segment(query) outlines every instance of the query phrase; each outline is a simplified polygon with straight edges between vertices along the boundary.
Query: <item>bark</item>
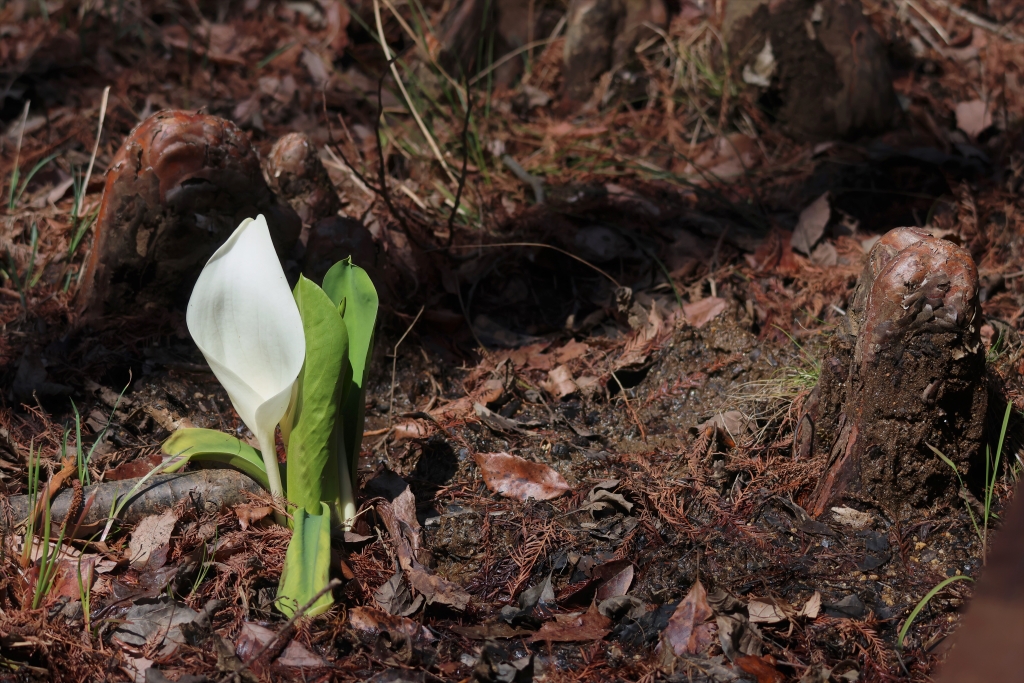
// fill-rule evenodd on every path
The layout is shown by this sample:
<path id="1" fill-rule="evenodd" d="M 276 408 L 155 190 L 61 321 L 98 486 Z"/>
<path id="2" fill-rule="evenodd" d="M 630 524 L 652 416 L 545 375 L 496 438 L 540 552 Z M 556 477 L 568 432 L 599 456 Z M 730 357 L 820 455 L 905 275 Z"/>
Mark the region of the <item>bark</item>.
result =
<path id="1" fill-rule="evenodd" d="M 122 510 L 118 520 L 125 524 L 135 524 L 144 517 L 170 508 L 183 498 L 190 497 L 194 504 L 204 508 L 222 510 L 247 501 L 246 493 L 255 493 L 263 491 L 256 482 L 238 471 L 229 469 L 205 469 L 199 471 L 152 476 Z M 138 478 L 119 481 L 104 482 L 84 487 L 82 500 L 87 502 L 94 493 L 95 498 L 82 520 L 73 519 L 69 527 L 80 521 L 82 525 L 100 524 L 105 521 L 116 498 L 127 494 L 137 484 Z M 53 500 L 51 508 L 51 520 L 55 530 L 63 522 L 74 497 L 72 489 L 65 488 Z M 21 523 L 27 518 L 29 506 L 28 495 L 9 497 L 15 523 Z M 82 509 L 71 511 L 80 517 Z"/>
<path id="2" fill-rule="evenodd" d="M 264 180 L 257 155 L 247 136 L 231 122 L 209 115 L 164 110 L 143 121 L 128 136 L 114 159 L 108 172 L 95 232 L 96 237 L 76 303 L 86 316 L 130 312 L 146 304 L 184 304 L 204 264 L 244 218 L 265 214 L 279 255 L 288 255 L 302 226 L 292 208 L 278 202 Z"/>
<path id="3" fill-rule="evenodd" d="M 954 498 L 959 484 L 951 468 L 933 453 L 928 444 L 940 449 L 965 475 L 976 464 L 981 448 L 988 399 L 983 346 L 980 341 L 980 317 L 977 269 L 968 252 L 948 241 L 932 237 L 925 229 L 902 228 L 890 232 L 873 248 L 849 306 L 847 325 L 834 336 L 822 365 L 821 376 L 798 427 L 794 448 L 796 455 L 827 455 L 827 471 L 805 507 L 815 517 L 845 498 L 859 499 L 896 511 L 927 505 L 941 498 Z"/>
<path id="4" fill-rule="evenodd" d="M 729 0 L 723 27 L 737 77 L 752 66 L 769 41 L 775 64 L 768 88 L 761 90 L 779 102 L 775 115 L 786 131 L 795 137 L 814 141 L 853 136 L 883 130 L 891 126 L 897 107 L 886 46 L 865 17 L 858 0 L 788 0 L 770 3 L 766 0 Z"/>
<path id="5" fill-rule="evenodd" d="M 626 64 L 633 49 L 642 37 L 645 23 L 665 28 L 668 21 L 668 12 L 663 0 L 571 0 L 568 13 L 564 54 L 564 97 L 571 102 L 584 102 L 589 99 L 603 74 Z"/>
<path id="6" fill-rule="evenodd" d="M 322 219 L 335 216 L 341 207 L 341 202 L 315 147 L 307 135 L 298 132 L 285 135 L 275 143 L 266 161 L 266 169 L 270 188 L 288 203 L 307 227 Z"/>

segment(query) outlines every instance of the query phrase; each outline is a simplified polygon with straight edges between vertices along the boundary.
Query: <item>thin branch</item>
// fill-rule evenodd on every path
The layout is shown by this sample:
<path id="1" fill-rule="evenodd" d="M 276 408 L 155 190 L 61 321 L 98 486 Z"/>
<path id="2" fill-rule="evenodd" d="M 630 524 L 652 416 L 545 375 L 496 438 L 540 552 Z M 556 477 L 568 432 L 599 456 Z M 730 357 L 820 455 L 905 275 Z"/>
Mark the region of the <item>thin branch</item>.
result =
<path id="1" fill-rule="evenodd" d="M 297 620 L 303 616 L 322 596 L 341 584 L 340 579 L 333 579 L 315 595 L 292 616 L 276 634 L 269 640 L 246 662 L 236 670 L 223 678 L 219 683 L 227 683 L 232 680 L 241 681 L 241 673 L 247 669 L 276 644 L 283 634 L 287 634 Z"/>
<path id="2" fill-rule="evenodd" d="M 361 183 L 376 194 L 381 195 L 380 189 L 376 187 L 364 176 L 360 172 L 348 159 L 343 149 L 339 143 L 334 140 L 333 133 L 326 105 L 326 97 L 325 92 L 322 92 L 322 101 L 325 118 L 327 125 L 329 142 L 343 161 Z M 378 118 L 382 112 L 378 111 Z M 339 119 L 341 118 L 339 113 Z"/>
<path id="3" fill-rule="evenodd" d="M 466 109 L 462 134 L 463 158 L 463 162 L 456 194 L 451 213 L 448 220 L 448 234 L 446 246 L 450 246 L 453 240 L 454 228 L 454 221 L 460 205 L 461 198 L 465 185 L 467 174 L 467 169 L 469 152 L 468 145 L 468 130 L 473 103 L 468 83 L 466 89 Z"/>
<path id="4" fill-rule="evenodd" d="M 399 74 L 395 61 L 398 57 L 392 57 L 390 49 L 387 44 L 384 33 L 379 4 L 378 0 L 374 0 L 374 11 L 380 43 L 386 59 L 398 86 L 417 124 L 428 143 L 435 157 L 453 184 L 457 182 L 446 162 L 436 142 L 423 121 Z"/>
<path id="5" fill-rule="evenodd" d="M 382 96 L 383 81 L 387 72 L 383 71 L 379 79 L 377 92 L 378 108 L 374 132 L 380 165 L 379 172 L 379 186 L 372 183 L 349 160 L 340 144 L 334 140 L 326 105 L 326 95 L 322 96 L 323 108 L 328 128 L 329 142 L 346 166 L 363 185 L 378 196 L 382 198 L 388 210 L 401 224 L 406 234 L 415 240 L 404 214 L 399 212 L 393 204 L 387 188 L 385 163 L 382 143 L 380 139 L 380 121 L 383 115 Z M 345 121 L 341 120 L 343 126 Z"/>
<path id="6" fill-rule="evenodd" d="M 629 413 L 638 427 L 644 443 L 647 443 L 647 436 L 645 427 L 639 415 L 630 403 L 625 389 L 615 372 L 611 372 L 612 377 L 618 385 L 626 407 Z"/>
<path id="7" fill-rule="evenodd" d="M 380 134 L 380 125 L 384 114 L 382 100 L 383 83 L 387 72 L 382 70 L 378 83 L 377 93 L 378 109 L 375 121 L 374 132 L 379 160 L 379 179 L 380 193 L 388 209 L 400 222 L 407 235 L 412 238 L 412 233 L 407 223 L 404 215 L 397 212 L 391 200 L 386 181 L 386 164 Z M 392 65 L 396 56 L 388 65 Z"/>
<path id="8" fill-rule="evenodd" d="M 394 392 L 396 379 L 397 361 L 397 352 L 399 347 L 409 333 L 410 333 L 425 309 L 425 305 L 423 305 L 412 322 L 395 345 L 393 351 L 393 358 L 392 377 L 390 393 L 388 416 L 388 430 L 392 425 L 392 420 L 394 405 Z"/>
<path id="9" fill-rule="evenodd" d="M 608 280 L 618 288 L 622 288 L 622 285 L 612 276 L 595 265 L 578 256 L 558 247 L 542 243 L 532 242 L 504 242 L 506 243 L 486 244 L 460 245 L 452 245 L 447 249 L 462 249 L 516 247 L 534 247 L 551 249 L 569 257 L 585 265 L 598 273 Z"/>

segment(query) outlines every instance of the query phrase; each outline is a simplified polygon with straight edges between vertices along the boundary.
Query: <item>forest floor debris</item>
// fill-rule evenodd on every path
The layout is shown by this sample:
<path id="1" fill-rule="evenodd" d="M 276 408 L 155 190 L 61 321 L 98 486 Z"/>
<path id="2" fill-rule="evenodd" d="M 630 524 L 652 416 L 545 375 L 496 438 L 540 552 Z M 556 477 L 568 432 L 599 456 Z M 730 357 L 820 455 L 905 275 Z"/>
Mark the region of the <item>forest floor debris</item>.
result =
<path id="1" fill-rule="evenodd" d="M 157 1 L 93 8 L 47 3 L 49 18 L 21 2 L 0 8 L 0 68 L 12 85 L 3 92 L 0 172 L 12 181 L 0 222 L 0 377 L 0 504 L 3 514 L 0 592 L 0 672 L 65 680 L 446 680 L 924 681 L 943 657 L 972 588 L 968 580 L 949 584 L 920 611 L 902 644 L 900 626 L 925 594 L 947 577 L 979 575 L 985 541 L 971 525 L 979 488 L 908 514 L 849 500 L 812 517 L 807 504 L 827 461 L 799 450 L 802 407 L 820 375 L 830 333 L 846 316 L 864 256 L 889 228 L 922 225 L 968 249 L 978 265 L 985 365 L 992 395 L 1023 409 L 1021 186 L 1022 69 L 1011 3 L 989 2 L 1002 27 L 952 3 L 926 3 L 949 41 L 910 10 L 866 0 L 866 17 L 890 47 L 902 122 L 874 140 L 801 144 L 782 134 L 754 90 L 741 88 L 722 62 L 713 3 L 686 4 L 661 33 L 636 47 L 637 69 L 612 73 L 574 120 L 558 118 L 564 39 L 554 34 L 523 57 L 524 76 L 510 86 L 489 90 L 483 69 L 473 87 L 443 77 L 429 35 L 407 42 L 393 73 L 379 47 L 372 5 L 273 3 L 215 13 L 201 3 L 187 20 Z M 335 543 L 336 609 L 289 623 L 272 605 L 290 532 L 271 522 L 275 503 L 253 490 L 228 504 L 196 488 L 98 537 L 102 530 L 53 521 L 54 544 L 25 543 L 10 505 L 29 490 L 28 463 L 40 458 L 43 487 L 65 459 L 88 451 L 90 479 L 118 491 L 159 462 L 159 443 L 185 423 L 250 437 L 185 331 L 183 313 L 164 307 L 129 308 L 82 325 L 73 308 L 89 256 L 104 174 L 135 124 L 166 106 L 232 119 L 266 158 L 283 134 L 303 132 L 336 190 L 344 216 L 304 227 L 304 244 L 361 250 L 385 304 L 367 397 L 359 521 Z M 398 7 L 399 22 L 386 1 L 380 28 L 396 50 L 411 24 L 439 25 L 440 7 Z M 1003 510 L 1021 469 L 1022 430 L 1012 421 L 992 507 Z M 30 604 L 44 556 L 56 558 L 52 587 L 36 610 Z M 89 486 L 57 493 L 62 510 L 87 508 Z M 91 180 L 85 181 L 107 84 L 112 86 Z M 313 260 L 298 247 L 284 260 L 293 275 Z M 69 41 L 89 57 L 87 69 L 64 57 Z"/>

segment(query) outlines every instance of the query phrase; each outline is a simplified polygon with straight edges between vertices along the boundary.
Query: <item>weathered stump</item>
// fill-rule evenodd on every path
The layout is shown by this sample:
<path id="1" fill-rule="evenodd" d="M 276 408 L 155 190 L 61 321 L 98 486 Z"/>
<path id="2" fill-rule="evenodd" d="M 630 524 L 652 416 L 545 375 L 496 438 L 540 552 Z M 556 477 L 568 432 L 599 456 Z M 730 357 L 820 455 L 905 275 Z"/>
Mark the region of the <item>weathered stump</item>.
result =
<path id="1" fill-rule="evenodd" d="M 969 253 L 948 240 L 934 238 L 926 229 L 900 228 L 887 233 L 871 251 L 850 303 L 845 326 L 836 334 L 823 361 L 819 383 L 810 396 L 795 439 L 794 450 L 797 457 L 827 453 L 826 471 L 806 505 L 815 517 L 843 499 L 859 499 L 895 511 L 919 507 L 956 494 L 958 483 L 955 473 L 928 446 L 936 447 L 965 474 L 976 461 L 981 446 L 987 406 L 984 351 L 980 337 L 977 269 Z"/>
<path id="2" fill-rule="evenodd" d="M 287 202 L 298 215 L 304 226 L 309 226 L 322 219 L 336 216 L 341 206 L 341 202 L 315 147 L 306 134 L 294 132 L 281 137 L 273 146 L 267 159 L 265 166 L 271 189 Z"/>
<path id="3" fill-rule="evenodd" d="M 162 305 L 185 302 L 208 257 L 222 244 L 244 218 L 265 214 L 279 255 L 289 254 L 302 226 L 292 208 L 278 202 L 263 178 L 259 159 L 247 136 L 232 123 L 214 116 L 164 110 L 143 121 L 129 135 L 115 157 L 108 172 L 95 232 L 95 240 L 78 297 L 79 308 L 87 315 L 130 311 L 148 303 Z"/>
<path id="4" fill-rule="evenodd" d="M 630 56 L 632 50 L 648 30 L 647 25 L 662 27 L 668 24 L 668 11 L 664 0 L 570 0 L 567 18 L 566 36 L 564 48 L 564 74 L 563 95 L 569 103 L 584 103 L 590 98 L 602 75 L 610 70 L 624 66 Z"/>
<path id="5" fill-rule="evenodd" d="M 848 137 L 885 129 L 891 125 L 897 106 L 886 45 L 865 16 L 858 0 L 728 0 L 723 29 L 737 73 L 747 83 L 759 86 L 772 102 L 775 116 L 789 134 L 799 138 L 814 140 Z"/>

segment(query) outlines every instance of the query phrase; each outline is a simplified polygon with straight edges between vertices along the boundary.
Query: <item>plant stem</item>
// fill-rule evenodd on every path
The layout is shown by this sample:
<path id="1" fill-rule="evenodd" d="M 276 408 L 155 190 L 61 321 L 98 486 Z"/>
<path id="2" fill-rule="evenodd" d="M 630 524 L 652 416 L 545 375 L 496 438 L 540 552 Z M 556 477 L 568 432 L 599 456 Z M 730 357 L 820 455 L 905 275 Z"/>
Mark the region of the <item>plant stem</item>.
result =
<path id="1" fill-rule="evenodd" d="M 260 429 L 256 435 L 260 450 L 264 463 L 266 469 L 270 493 L 275 497 L 284 498 L 285 493 L 280 474 L 280 468 L 277 458 L 277 452 L 275 439 L 272 429 L 269 434 Z"/>

